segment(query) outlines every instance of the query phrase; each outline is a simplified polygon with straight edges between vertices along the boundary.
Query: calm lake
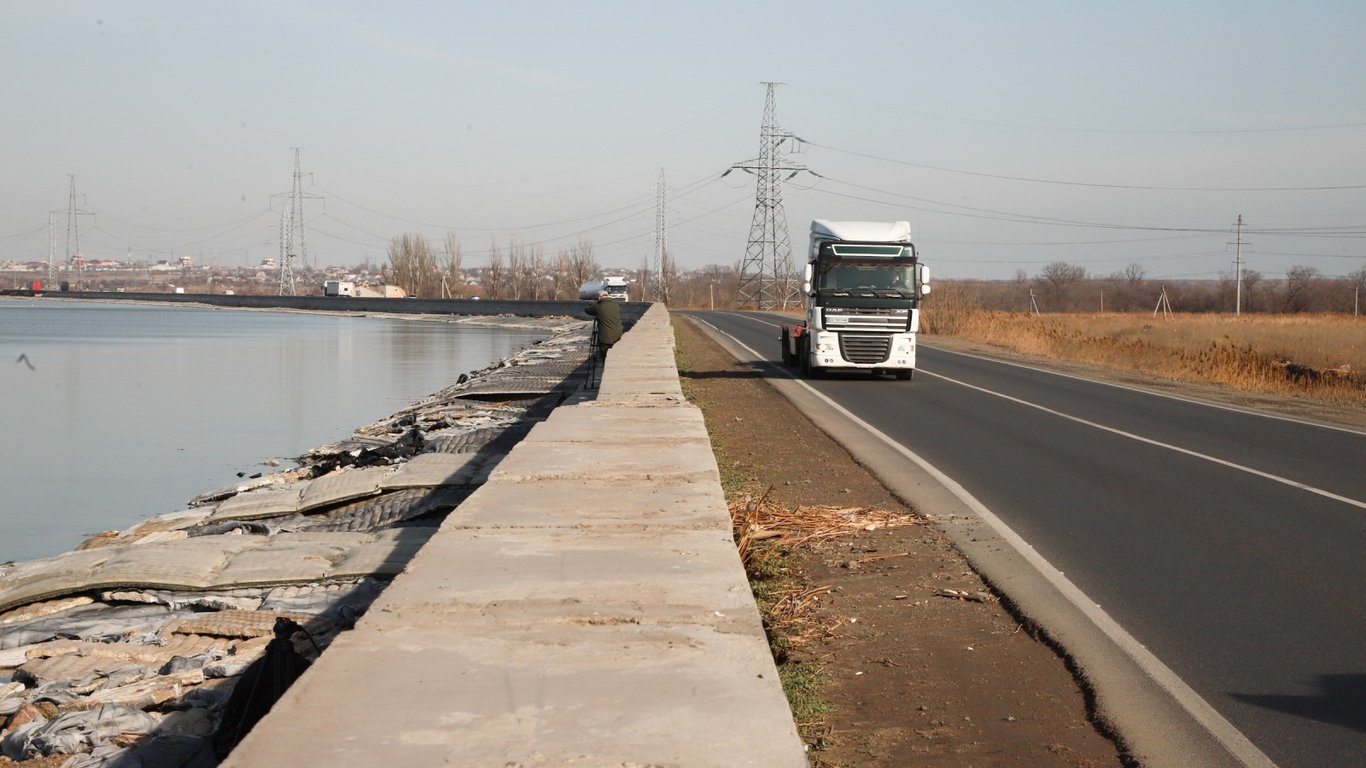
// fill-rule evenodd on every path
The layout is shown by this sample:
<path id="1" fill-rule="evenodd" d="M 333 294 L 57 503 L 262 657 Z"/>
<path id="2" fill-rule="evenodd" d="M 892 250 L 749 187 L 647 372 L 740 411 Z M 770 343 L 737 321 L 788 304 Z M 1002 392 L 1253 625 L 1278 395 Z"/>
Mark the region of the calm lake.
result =
<path id="1" fill-rule="evenodd" d="M 286 464 L 307 450 L 349 436 L 355 427 L 376 421 L 454 383 L 459 374 L 476 370 L 548 336 L 544 331 L 460 326 L 424 320 L 107 303 L 0 298 L 0 562 L 44 557 L 70 550 L 92 532 L 126 528 L 144 518 L 184 508 L 191 497 L 238 481 L 237 473 L 270 472 L 262 463 L 275 458 Z"/>

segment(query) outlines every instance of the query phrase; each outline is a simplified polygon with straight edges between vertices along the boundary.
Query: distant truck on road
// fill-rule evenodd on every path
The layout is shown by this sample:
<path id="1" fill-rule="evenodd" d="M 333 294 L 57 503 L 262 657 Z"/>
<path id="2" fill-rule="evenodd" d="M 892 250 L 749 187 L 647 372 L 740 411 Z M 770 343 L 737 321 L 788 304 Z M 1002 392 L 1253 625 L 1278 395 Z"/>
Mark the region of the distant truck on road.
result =
<path id="1" fill-rule="evenodd" d="M 324 296 L 345 297 L 355 297 L 355 286 L 353 282 L 347 281 L 329 280 L 324 282 L 323 287 Z"/>
<path id="2" fill-rule="evenodd" d="M 620 302 L 625 302 L 629 300 L 628 287 L 627 281 L 621 277 L 607 277 L 605 280 L 605 289 L 613 300 Z"/>
<path id="3" fill-rule="evenodd" d="M 621 277 L 607 277 L 599 280 L 591 280 L 582 284 L 580 288 L 580 300 L 596 300 L 600 291 L 606 291 L 613 300 L 620 302 L 630 301 L 627 280 Z"/>
<path id="4" fill-rule="evenodd" d="M 836 222 L 817 219 L 811 223 L 810 247 L 803 279 L 805 318 L 800 325 L 780 327 L 783 362 L 815 378 L 830 370 L 863 370 L 892 373 L 899 379 L 911 380 L 915 367 L 916 338 L 919 328 L 920 300 L 931 292 L 929 269 L 920 263 L 910 236 L 910 222 Z"/>

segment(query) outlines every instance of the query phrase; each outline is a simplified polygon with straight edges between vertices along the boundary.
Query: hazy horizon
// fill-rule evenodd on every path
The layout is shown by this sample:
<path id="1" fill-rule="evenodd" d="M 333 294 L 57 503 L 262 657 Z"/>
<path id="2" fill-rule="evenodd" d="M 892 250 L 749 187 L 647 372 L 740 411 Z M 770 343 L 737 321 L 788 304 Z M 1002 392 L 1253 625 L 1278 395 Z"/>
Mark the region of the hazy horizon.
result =
<path id="1" fill-rule="evenodd" d="M 308 259 L 321 265 L 383 264 L 391 237 L 417 232 L 439 245 L 452 232 L 469 266 L 486 265 L 491 242 L 506 250 L 512 237 L 551 256 L 585 238 L 604 267 L 637 268 L 655 252 L 656 178 L 666 173 L 669 254 L 685 269 L 739 262 L 754 213 L 755 177 L 731 168 L 758 155 L 766 81 L 777 81 L 777 121 L 802 141 L 789 161 L 808 167 L 783 188 L 789 235 L 800 258 L 810 219 L 910 220 L 919 251 L 940 277 L 1006 279 L 1063 260 L 1103 276 L 1139 262 L 1153 279 L 1214 279 L 1233 268 L 1234 221 L 1242 214 L 1245 266 L 1274 279 L 1299 264 L 1339 277 L 1366 266 L 1366 47 L 1366 5 L 1344 2 L 1281 4 L 1152 3 L 1126 8 L 1063 2 L 924 5 L 893 2 L 696 4 L 406 3 L 382 9 L 358 2 L 255 2 L 191 6 L 157 1 L 115 6 L 83 1 L 9 5 L 0 11 L 9 172 L 0 188 L 0 261 L 47 260 L 50 216 L 57 260 L 66 256 L 70 174 L 76 178 L 80 251 L 85 258 L 192 259 L 198 264 L 249 266 L 279 254 L 280 212 L 293 181 L 295 147 L 301 147 Z"/>

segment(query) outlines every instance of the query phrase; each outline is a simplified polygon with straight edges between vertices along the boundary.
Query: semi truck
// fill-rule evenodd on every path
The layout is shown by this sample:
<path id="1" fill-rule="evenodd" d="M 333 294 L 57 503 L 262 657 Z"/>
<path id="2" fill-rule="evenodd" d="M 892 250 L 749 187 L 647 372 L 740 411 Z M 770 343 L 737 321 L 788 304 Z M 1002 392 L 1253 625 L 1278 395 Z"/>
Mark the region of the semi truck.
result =
<path id="1" fill-rule="evenodd" d="M 604 279 L 605 289 L 613 300 L 620 302 L 625 302 L 629 300 L 628 285 L 625 278 L 617 276 L 611 276 Z"/>
<path id="2" fill-rule="evenodd" d="M 628 283 L 624 277 L 613 276 L 595 280 L 591 280 L 582 284 L 580 288 L 580 299 L 587 300 L 596 300 L 600 291 L 606 291 L 613 300 L 620 302 L 629 301 Z"/>
<path id="3" fill-rule="evenodd" d="M 874 375 L 890 373 L 903 380 L 913 379 L 921 300 L 931 292 L 929 269 L 919 262 L 908 222 L 829 221 L 818 219 L 811 223 L 809 254 L 803 277 L 804 317 L 802 324 L 780 326 L 783 362 L 814 378 L 836 370 L 868 370 Z"/>

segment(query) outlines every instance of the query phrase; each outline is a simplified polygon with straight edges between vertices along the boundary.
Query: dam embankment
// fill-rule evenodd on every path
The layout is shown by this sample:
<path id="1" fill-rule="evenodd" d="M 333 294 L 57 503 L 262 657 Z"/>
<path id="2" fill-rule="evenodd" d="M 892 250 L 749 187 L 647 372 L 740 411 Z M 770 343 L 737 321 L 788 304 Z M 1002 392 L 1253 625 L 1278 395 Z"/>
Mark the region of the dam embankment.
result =
<path id="1" fill-rule="evenodd" d="M 609 355 L 598 389 L 573 396 L 527 434 L 430 538 L 354 628 L 338 638 L 224 762 L 225 766 L 511 765 L 520 766 L 805 766 L 806 761 L 732 537 L 729 517 L 701 413 L 683 399 L 674 359 L 673 336 L 663 305 L 646 311 Z"/>
<path id="2" fill-rule="evenodd" d="M 78 768 L 101 768 L 132 763 L 214 765 L 237 692 L 257 687 L 280 615 L 301 623 L 325 650 L 222 763 L 226 765 L 806 766 L 806 761 L 732 537 L 728 512 L 701 413 L 682 398 L 667 310 L 662 306 L 626 305 L 628 331 L 601 368 L 589 362 L 587 322 L 572 322 L 548 339 L 335 444 L 312 450 L 299 467 L 202 494 L 185 509 L 88 542 L 82 549 L 44 560 L 0 564 L 0 749 L 10 759 L 65 759 Z M 459 314 L 457 306 L 435 311 L 404 300 L 387 300 L 426 314 Z M 267 297 L 262 309 L 296 308 L 289 298 Z M 401 311 L 397 305 L 371 310 L 346 302 L 348 311 Z M 569 303 L 560 314 L 581 315 L 582 303 Z M 522 314 L 554 314 L 543 304 Z M 310 645 L 296 632 L 294 650 Z"/>

